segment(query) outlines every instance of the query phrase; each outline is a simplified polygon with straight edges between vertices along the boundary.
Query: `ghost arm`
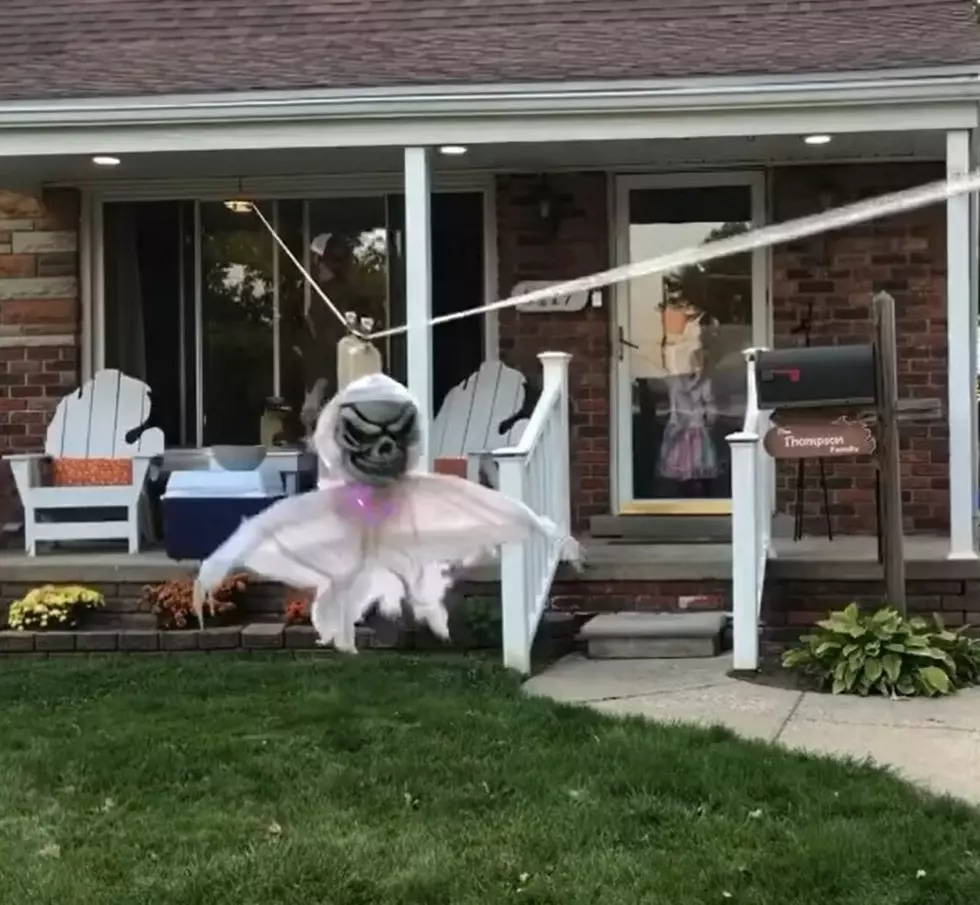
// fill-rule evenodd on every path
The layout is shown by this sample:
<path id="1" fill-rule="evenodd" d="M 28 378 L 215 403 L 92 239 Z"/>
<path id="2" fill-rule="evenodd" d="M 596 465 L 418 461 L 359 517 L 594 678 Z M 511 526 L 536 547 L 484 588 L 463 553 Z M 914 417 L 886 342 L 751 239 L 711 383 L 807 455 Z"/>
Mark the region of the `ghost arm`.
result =
<path id="1" fill-rule="evenodd" d="M 323 594 L 335 580 L 356 571 L 362 559 L 361 537 L 337 513 L 330 490 L 320 490 L 300 495 L 286 497 L 244 523 L 202 563 L 195 586 L 195 603 L 199 616 L 206 595 L 230 572 L 243 567 L 267 579 L 299 588 L 309 588 Z"/>
<path id="2" fill-rule="evenodd" d="M 527 506 L 497 491 L 454 476 L 413 472 L 402 481 L 401 497 L 392 516 L 381 526 L 379 539 L 381 556 L 399 561 L 463 564 L 476 559 L 504 543 L 524 541 L 536 533 L 558 539 L 558 528 L 553 522 L 536 514 Z"/>

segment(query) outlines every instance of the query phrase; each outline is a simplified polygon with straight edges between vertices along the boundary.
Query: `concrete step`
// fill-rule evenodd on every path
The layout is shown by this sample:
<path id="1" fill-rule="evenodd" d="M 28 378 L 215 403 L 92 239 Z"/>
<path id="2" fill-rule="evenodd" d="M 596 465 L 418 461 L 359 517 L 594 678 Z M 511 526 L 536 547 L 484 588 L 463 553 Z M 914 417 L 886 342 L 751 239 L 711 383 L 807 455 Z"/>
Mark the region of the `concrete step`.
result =
<path id="1" fill-rule="evenodd" d="M 623 612 L 596 616 L 582 627 L 578 639 L 584 642 L 588 656 L 597 659 L 671 659 L 713 657 L 721 653 L 721 640 L 726 621 L 726 614 L 718 612 L 676 613 L 649 613 Z"/>

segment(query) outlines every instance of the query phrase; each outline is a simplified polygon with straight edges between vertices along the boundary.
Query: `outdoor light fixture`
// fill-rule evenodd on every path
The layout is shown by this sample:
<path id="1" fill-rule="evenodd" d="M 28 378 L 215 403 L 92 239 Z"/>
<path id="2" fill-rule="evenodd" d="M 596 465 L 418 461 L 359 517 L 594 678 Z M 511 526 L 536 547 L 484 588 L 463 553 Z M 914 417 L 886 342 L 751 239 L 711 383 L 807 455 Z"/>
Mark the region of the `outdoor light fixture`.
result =
<path id="1" fill-rule="evenodd" d="M 457 156 L 466 154 L 468 150 L 467 147 L 460 145 L 447 145 L 439 147 L 440 153 L 449 156 Z"/>
<path id="2" fill-rule="evenodd" d="M 824 145 L 830 143 L 832 139 L 830 135 L 820 134 L 806 136 L 803 140 L 807 145 Z"/>
<path id="3" fill-rule="evenodd" d="M 251 201 L 240 199 L 232 199 L 224 201 L 224 206 L 229 210 L 235 213 L 248 213 L 252 211 L 253 205 Z"/>
<path id="4" fill-rule="evenodd" d="M 110 167 L 119 165 L 121 161 L 117 157 L 106 155 L 97 155 L 92 158 L 92 163 L 98 166 Z"/>

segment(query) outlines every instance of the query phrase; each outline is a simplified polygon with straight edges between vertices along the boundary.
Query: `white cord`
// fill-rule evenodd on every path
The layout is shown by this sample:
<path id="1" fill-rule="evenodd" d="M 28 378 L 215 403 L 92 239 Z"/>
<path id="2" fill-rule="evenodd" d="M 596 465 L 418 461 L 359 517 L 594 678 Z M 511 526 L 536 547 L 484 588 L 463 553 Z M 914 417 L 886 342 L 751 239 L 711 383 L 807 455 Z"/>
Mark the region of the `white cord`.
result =
<path id="1" fill-rule="evenodd" d="M 473 316 L 581 292 L 592 291 L 618 282 L 668 271 L 799 239 L 928 206 L 964 194 L 980 191 L 980 170 L 974 172 L 869 199 L 782 223 L 757 228 L 744 233 L 691 247 L 653 258 L 620 266 L 484 305 L 431 318 L 425 324 L 429 327 Z M 253 203 L 252 208 L 301 273 L 341 322 L 347 326 L 340 312 L 292 254 Z M 367 334 L 356 332 L 359 337 L 374 340 L 407 333 L 409 326 L 405 325 Z"/>
<path id="2" fill-rule="evenodd" d="M 295 256 L 284 241 L 262 213 L 256 203 L 251 202 L 250 206 L 252 210 L 311 287 L 334 314 L 347 331 L 361 338 L 367 338 L 365 334 L 348 324 L 346 318 Z"/>

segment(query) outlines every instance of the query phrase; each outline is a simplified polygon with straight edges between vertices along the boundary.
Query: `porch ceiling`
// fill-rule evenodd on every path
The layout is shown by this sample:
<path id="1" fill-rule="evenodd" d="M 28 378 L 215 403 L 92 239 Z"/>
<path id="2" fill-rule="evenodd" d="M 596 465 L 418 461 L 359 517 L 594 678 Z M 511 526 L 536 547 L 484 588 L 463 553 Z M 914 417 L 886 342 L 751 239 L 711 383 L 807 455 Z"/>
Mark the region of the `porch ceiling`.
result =
<path id="1" fill-rule="evenodd" d="M 795 164 L 894 159 L 943 160 L 946 140 L 942 133 L 913 131 L 902 133 L 867 133 L 836 135 L 829 145 L 807 146 L 799 136 L 780 136 L 642 141 L 601 141 L 540 144 L 530 143 L 475 145 L 464 156 L 433 155 L 433 168 L 437 174 L 497 171 L 541 171 L 567 169 L 621 169 L 660 170 L 763 165 L 769 163 Z M 0 158 L 0 183 L 87 183 L 109 186 L 140 180 L 245 179 L 258 176 L 306 176 L 399 173 L 403 164 L 401 147 L 376 148 L 254 150 L 238 152 L 167 152 L 125 155 L 119 167 L 105 169 L 94 166 L 86 155 L 54 155 L 41 158 Z"/>

